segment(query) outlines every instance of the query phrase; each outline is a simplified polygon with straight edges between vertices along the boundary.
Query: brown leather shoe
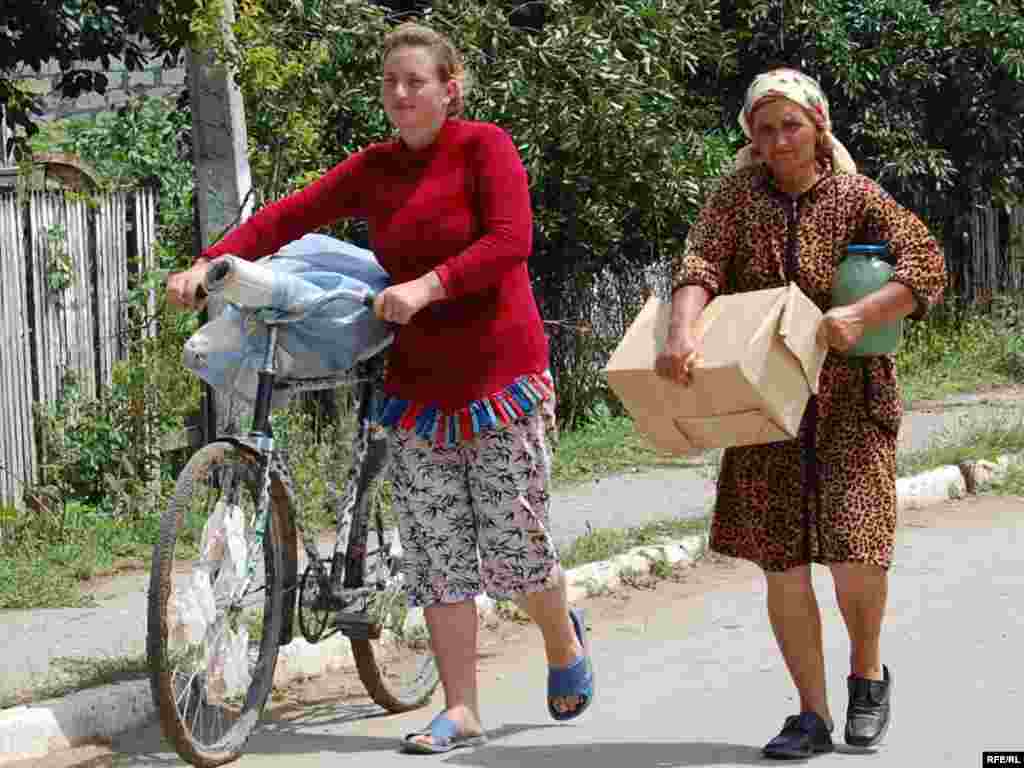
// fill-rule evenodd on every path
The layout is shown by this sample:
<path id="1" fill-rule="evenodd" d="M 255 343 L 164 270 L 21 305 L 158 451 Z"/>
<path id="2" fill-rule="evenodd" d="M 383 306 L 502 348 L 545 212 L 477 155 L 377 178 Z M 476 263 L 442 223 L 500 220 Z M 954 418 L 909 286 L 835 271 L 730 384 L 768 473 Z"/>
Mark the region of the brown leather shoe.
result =
<path id="1" fill-rule="evenodd" d="M 859 747 L 872 747 L 879 743 L 885 735 L 891 721 L 892 676 L 888 668 L 883 665 L 883 681 L 871 680 L 850 675 L 848 679 L 849 701 L 845 732 L 845 740 L 848 745 Z"/>

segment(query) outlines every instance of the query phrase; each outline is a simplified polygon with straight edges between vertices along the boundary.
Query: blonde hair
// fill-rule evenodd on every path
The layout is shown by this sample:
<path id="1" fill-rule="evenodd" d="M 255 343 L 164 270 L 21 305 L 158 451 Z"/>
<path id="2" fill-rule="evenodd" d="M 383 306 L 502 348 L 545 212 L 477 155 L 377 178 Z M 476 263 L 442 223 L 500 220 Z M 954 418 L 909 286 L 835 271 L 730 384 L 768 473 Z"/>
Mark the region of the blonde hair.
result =
<path id="1" fill-rule="evenodd" d="M 455 82 L 455 95 L 447 109 L 448 117 L 460 117 L 464 111 L 466 95 L 469 89 L 469 76 L 460 53 L 446 36 L 424 25 L 413 22 L 405 22 L 395 28 L 385 36 L 382 48 L 382 62 L 397 49 L 405 47 L 421 47 L 429 50 L 436 64 L 438 77 L 442 83 Z"/>

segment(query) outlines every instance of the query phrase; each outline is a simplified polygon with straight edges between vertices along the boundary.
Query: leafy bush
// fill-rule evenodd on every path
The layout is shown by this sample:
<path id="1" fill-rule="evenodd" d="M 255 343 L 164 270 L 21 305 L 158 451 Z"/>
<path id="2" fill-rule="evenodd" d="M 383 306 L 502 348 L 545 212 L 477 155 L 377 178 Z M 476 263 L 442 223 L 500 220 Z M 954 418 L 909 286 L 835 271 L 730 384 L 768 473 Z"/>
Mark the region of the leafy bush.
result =
<path id="1" fill-rule="evenodd" d="M 61 507 L 72 498 L 111 514 L 140 518 L 160 500 L 151 493 L 178 465 L 162 448 L 167 437 L 181 430 L 187 416 L 198 408 L 200 388 L 197 378 L 181 370 L 180 347 L 198 324 L 194 317 L 181 313 L 164 313 L 157 337 L 135 343 L 128 358 L 115 364 L 111 387 L 98 398 L 84 397 L 73 377 L 65 378 L 62 397 L 56 402 L 36 407 L 36 418 L 41 457 L 41 484 L 29 492 L 37 496 L 40 504 Z"/>
<path id="2" fill-rule="evenodd" d="M 353 419 L 342 416 L 335 420 L 324 419 L 313 413 L 300 401 L 296 401 L 287 408 L 274 414 L 272 421 L 275 443 L 286 457 L 292 478 L 299 519 L 306 529 L 314 531 L 334 527 L 334 499 L 344 490 L 350 466 Z"/>
<path id="3" fill-rule="evenodd" d="M 356 422 L 348 387 L 342 386 L 334 390 L 335 413 L 325 413 L 324 409 L 311 400 L 295 400 L 288 407 L 273 414 L 272 424 L 276 445 L 285 457 L 292 478 L 298 518 L 307 531 L 333 530 L 335 525 L 336 503 L 346 490 L 352 463 L 352 444 Z M 379 478 L 373 499 L 388 528 L 396 524 L 391 508 L 391 489 L 387 478 Z"/>
<path id="4" fill-rule="evenodd" d="M 140 186 L 156 186 L 159 190 L 158 227 L 158 252 L 162 268 L 175 268 L 187 263 L 191 254 L 193 168 L 191 160 L 191 114 L 186 102 L 173 105 L 162 99 L 143 97 L 129 102 L 114 113 L 58 121 L 45 127 L 33 140 L 34 151 L 55 150 L 78 155 L 98 173 L 102 186 L 109 188 L 136 188 Z"/>
<path id="5" fill-rule="evenodd" d="M 905 323 L 903 343 L 897 353 L 897 367 L 906 400 L 930 399 L 968 391 L 1024 381 L 1024 346 L 1020 329 L 1024 316 L 1020 297 L 994 297 L 989 307 L 972 307 L 950 299 L 935 309 L 926 321 Z"/>

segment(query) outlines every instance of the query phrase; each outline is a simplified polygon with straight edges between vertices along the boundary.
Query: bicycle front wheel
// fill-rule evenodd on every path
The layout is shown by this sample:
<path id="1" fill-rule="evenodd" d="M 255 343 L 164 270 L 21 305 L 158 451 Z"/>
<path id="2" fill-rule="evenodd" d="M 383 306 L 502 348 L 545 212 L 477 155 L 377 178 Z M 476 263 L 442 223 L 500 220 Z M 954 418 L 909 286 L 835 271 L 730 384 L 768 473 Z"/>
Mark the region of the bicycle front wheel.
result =
<path id="1" fill-rule="evenodd" d="M 287 529 L 287 505 L 272 485 L 261 510 L 261 466 L 256 453 L 229 442 L 214 442 L 195 452 L 177 479 L 174 495 L 161 518 L 159 538 L 154 551 L 149 594 L 147 648 L 152 690 L 163 731 L 181 757 L 193 765 L 207 768 L 236 760 L 258 720 L 271 689 L 284 616 L 282 532 Z"/>

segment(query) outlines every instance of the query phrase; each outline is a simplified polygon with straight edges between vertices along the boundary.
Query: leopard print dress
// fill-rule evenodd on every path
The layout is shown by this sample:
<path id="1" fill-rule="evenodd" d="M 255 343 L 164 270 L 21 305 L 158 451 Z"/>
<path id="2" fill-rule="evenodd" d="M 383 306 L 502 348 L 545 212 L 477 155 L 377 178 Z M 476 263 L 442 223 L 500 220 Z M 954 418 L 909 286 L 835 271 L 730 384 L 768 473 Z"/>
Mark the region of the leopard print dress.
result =
<path id="1" fill-rule="evenodd" d="M 864 358 L 845 357 L 833 351 L 827 355 L 819 383 L 819 394 L 810 401 L 797 439 L 724 451 L 709 543 L 715 552 L 752 561 L 767 571 L 782 571 L 806 563 L 857 562 L 890 567 L 896 528 L 896 443 L 902 412 L 893 355 Z M 763 164 L 728 175 L 707 201 L 674 268 L 673 288 L 697 283 L 714 295 L 784 286 L 792 278 L 823 312 L 829 308 L 832 281 L 850 242 L 887 242 L 896 262 L 892 279 L 910 288 L 918 303 L 913 317 L 922 317 L 941 297 L 948 279 L 942 251 L 921 220 L 905 209 L 875 183 L 862 175 L 829 173 L 797 199 L 778 190 L 768 169 Z"/>

